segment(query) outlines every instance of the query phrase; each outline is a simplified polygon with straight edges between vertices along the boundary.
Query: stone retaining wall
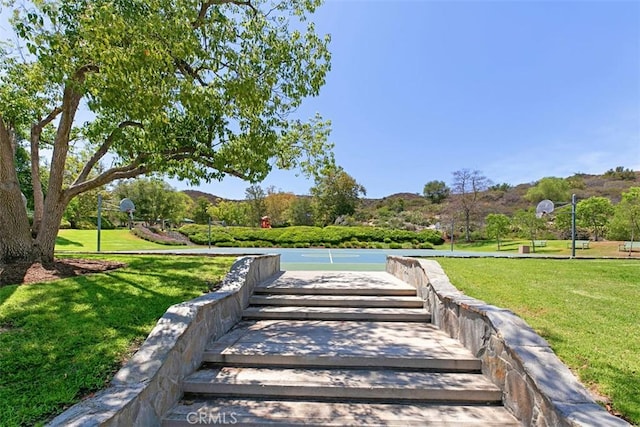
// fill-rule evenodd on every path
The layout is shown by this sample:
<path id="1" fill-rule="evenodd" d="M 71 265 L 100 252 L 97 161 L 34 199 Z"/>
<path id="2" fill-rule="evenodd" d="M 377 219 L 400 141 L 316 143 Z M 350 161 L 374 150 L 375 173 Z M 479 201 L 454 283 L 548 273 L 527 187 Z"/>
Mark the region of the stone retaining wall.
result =
<path id="1" fill-rule="evenodd" d="M 123 368 L 116 374 L 109 387 L 92 397 L 77 404 L 54 419 L 49 426 L 147 426 L 160 425 L 162 416 L 177 403 L 182 394 L 181 381 L 200 366 L 204 349 L 209 340 L 222 336 L 241 319 L 243 309 L 247 306 L 255 285 L 279 272 L 280 262 L 279 254 L 239 258 L 224 279 L 220 289 L 187 302 L 171 306 L 157 323 L 139 350 Z"/>
<path id="2" fill-rule="evenodd" d="M 425 302 L 425 307 L 432 313 L 432 322 L 451 336 L 457 339 L 483 361 L 483 373 L 502 389 L 504 405 L 526 426 L 629 426 L 625 421 L 611 415 L 596 403 L 588 392 L 565 365 L 555 355 L 546 341 L 542 338 L 521 319 L 510 311 L 489 305 L 484 302 L 467 296 L 453 286 L 437 261 L 389 256 L 387 260 L 387 272 L 416 287 L 418 294 Z"/>

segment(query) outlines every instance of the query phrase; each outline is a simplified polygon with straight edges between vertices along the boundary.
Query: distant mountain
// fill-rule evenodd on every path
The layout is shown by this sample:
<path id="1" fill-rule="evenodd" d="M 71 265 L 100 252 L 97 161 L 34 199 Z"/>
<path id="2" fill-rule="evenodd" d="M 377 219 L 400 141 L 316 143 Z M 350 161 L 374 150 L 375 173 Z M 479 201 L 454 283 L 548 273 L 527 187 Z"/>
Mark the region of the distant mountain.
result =
<path id="1" fill-rule="evenodd" d="M 610 170 L 601 175 L 582 174 L 578 173 L 565 179 L 570 182 L 572 187 L 571 192 L 576 194 L 578 201 L 594 196 L 608 197 L 614 204 L 619 202 L 622 192 L 633 186 L 640 186 L 640 171 L 618 171 Z M 531 207 L 531 203 L 523 197 L 536 182 L 514 185 L 497 185 L 494 189 L 485 191 L 481 195 L 485 210 L 496 213 L 502 213 L 510 215 L 518 209 Z M 365 211 L 374 216 L 373 211 L 382 207 L 386 206 L 397 212 L 404 210 L 424 210 L 432 215 L 437 213 L 444 205 L 433 205 L 425 199 L 418 193 L 403 192 L 376 199 L 363 197 L 360 210 Z M 190 196 L 194 201 L 201 197 L 205 197 L 212 204 L 230 200 L 219 196 L 196 190 L 185 190 L 181 192 Z"/>
<path id="2" fill-rule="evenodd" d="M 206 198 L 209 202 L 215 205 L 221 201 L 229 200 L 221 197 L 204 192 L 196 190 L 182 190 L 181 192 L 189 196 L 195 201 L 202 197 Z"/>

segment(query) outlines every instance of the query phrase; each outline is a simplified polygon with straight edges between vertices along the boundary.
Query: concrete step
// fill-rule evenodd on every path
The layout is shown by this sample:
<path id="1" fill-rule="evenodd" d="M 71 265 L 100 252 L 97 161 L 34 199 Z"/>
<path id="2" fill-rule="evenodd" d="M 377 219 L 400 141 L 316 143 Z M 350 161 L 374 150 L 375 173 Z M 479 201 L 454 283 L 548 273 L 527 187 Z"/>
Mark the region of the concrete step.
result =
<path id="1" fill-rule="evenodd" d="M 322 402 L 306 400 L 292 400 L 219 398 L 206 401 L 198 400 L 183 401 L 163 419 L 162 427 L 187 427 L 195 425 L 209 425 L 232 424 L 240 426 L 326 426 L 330 427 L 353 426 L 378 426 L 439 427 L 464 426 L 477 427 L 520 426 L 517 420 L 502 407 L 465 405 L 458 406 L 414 403 L 402 404 L 331 402 Z"/>
<path id="2" fill-rule="evenodd" d="M 243 319 L 278 319 L 301 320 L 327 320 L 360 321 L 364 320 L 375 321 L 418 322 L 430 322 L 430 314 L 423 309 L 372 308 L 321 307 L 279 306 L 249 306 L 243 313 Z"/>
<path id="3" fill-rule="evenodd" d="M 416 296 L 416 291 L 414 288 L 404 287 L 392 288 L 355 286 L 351 287 L 315 286 L 310 285 L 305 287 L 301 287 L 283 286 L 257 286 L 254 290 L 254 295 L 267 294 L 311 295 L 325 295 L 380 296 Z"/>
<path id="4" fill-rule="evenodd" d="M 270 305 L 293 306 L 340 307 L 401 308 L 423 308 L 423 301 L 416 296 L 373 296 L 351 295 L 309 295 L 275 294 L 253 295 L 248 302 L 252 305 Z"/>
<path id="5" fill-rule="evenodd" d="M 432 324 L 426 323 L 352 321 L 261 320 L 257 321 L 242 321 L 224 336 L 209 343 L 204 353 L 204 362 L 225 363 L 230 365 L 279 366 L 352 367 L 373 368 L 400 368 L 458 372 L 478 372 L 481 368 L 481 361 L 473 356 L 470 351 Z"/>
<path id="6" fill-rule="evenodd" d="M 501 403 L 502 391 L 482 375 L 462 373 L 439 373 L 415 371 L 381 370 L 279 368 L 223 367 L 216 369 L 201 369 L 185 379 L 183 387 L 185 393 L 223 397 L 238 396 L 272 398 L 296 398 L 351 399 L 392 402 L 401 401 L 443 402 L 495 404 Z"/>

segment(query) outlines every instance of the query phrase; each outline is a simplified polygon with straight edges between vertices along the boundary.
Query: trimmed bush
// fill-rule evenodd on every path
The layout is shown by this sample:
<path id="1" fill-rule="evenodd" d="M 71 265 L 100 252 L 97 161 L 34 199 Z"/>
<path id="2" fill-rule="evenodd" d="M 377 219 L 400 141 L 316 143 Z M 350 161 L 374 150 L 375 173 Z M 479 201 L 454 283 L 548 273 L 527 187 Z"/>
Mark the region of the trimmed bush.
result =
<path id="1" fill-rule="evenodd" d="M 234 241 L 236 246 L 247 246 L 239 242 L 251 242 L 251 246 L 270 247 L 274 246 L 287 247 L 369 247 L 376 243 L 384 243 L 388 245 L 394 243 L 402 244 L 406 243 L 418 246 L 423 243 L 442 244 L 443 240 L 439 234 L 432 230 L 425 230 L 418 232 L 403 230 L 361 226 L 354 227 L 340 226 L 317 227 L 307 226 L 301 226 L 267 229 L 243 227 L 224 227 L 216 226 L 211 228 L 211 244 L 218 246 L 227 246 Z M 205 245 L 209 242 L 209 231 L 207 225 L 188 224 L 180 228 L 180 232 L 185 235 L 196 244 Z"/>

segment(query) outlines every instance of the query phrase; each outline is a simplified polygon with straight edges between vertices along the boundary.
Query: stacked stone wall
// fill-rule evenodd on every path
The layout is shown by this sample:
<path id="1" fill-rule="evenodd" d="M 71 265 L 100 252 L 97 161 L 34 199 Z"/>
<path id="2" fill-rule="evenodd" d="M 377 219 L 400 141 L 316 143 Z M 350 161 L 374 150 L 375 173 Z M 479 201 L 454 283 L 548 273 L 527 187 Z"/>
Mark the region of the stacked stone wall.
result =
<path id="1" fill-rule="evenodd" d="M 221 337 L 240 320 L 256 285 L 279 272 L 280 262 L 279 254 L 239 258 L 224 279 L 220 289 L 187 302 L 171 306 L 158 322 L 138 351 L 115 376 L 109 387 L 94 396 L 75 405 L 54 419 L 49 425 L 62 427 L 117 426 L 149 426 L 160 425 L 162 416 L 170 410 L 182 396 L 182 380 L 201 366 L 204 349 L 209 341 Z"/>
<path id="2" fill-rule="evenodd" d="M 546 341 L 513 312 L 490 305 L 482 301 L 467 296 L 453 286 L 437 261 L 399 257 L 387 257 L 387 272 L 416 287 L 419 296 L 423 299 L 426 309 L 431 312 L 433 323 L 459 341 L 483 362 L 483 373 L 503 390 L 503 403 L 525 426 L 629 426 L 626 422 L 610 414 L 595 402 L 593 398 L 572 373 L 556 356 Z"/>

